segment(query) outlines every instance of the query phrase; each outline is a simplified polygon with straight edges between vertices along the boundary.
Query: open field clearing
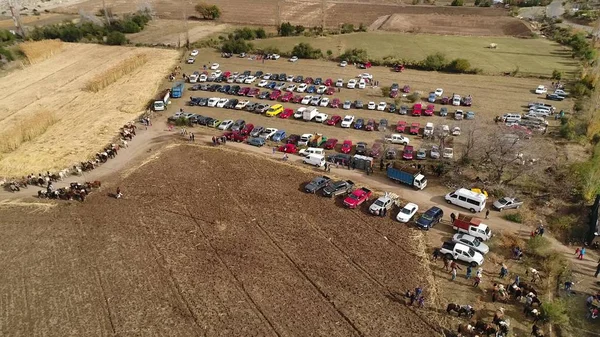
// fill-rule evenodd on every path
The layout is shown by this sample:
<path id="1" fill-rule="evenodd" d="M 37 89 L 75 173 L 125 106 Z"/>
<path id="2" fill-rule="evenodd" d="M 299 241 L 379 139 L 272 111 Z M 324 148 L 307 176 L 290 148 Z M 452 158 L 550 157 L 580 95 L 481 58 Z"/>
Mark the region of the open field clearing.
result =
<path id="1" fill-rule="evenodd" d="M 162 44 L 174 46 L 180 45 L 184 45 L 186 40 L 185 27 L 185 23 L 181 20 L 176 20 L 158 19 L 149 22 L 142 32 L 127 35 L 128 39 L 133 43 L 154 44 Z M 190 42 L 194 42 L 216 33 L 223 31 L 229 27 L 225 24 L 215 24 L 210 22 L 188 21 L 189 35 Z"/>
<path id="2" fill-rule="evenodd" d="M 42 133 L 36 132 L 35 137 L 28 137 L 15 149 L 0 154 L 0 175 L 15 176 L 34 172 L 65 168 L 77 163 L 96 152 L 118 134 L 119 127 L 136 118 L 145 108 L 147 103 L 153 96 L 159 84 L 179 58 L 176 51 L 139 48 L 111 47 L 92 44 L 64 44 L 61 52 L 46 60 L 8 74 L 0 79 L 0 130 L 11 130 L 18 124 L 22 134 L 28 134 L 27 125 L 21 122 L 26 120 L 31 129 L 39 126 L 31 122 L 31 117 L 41 112 L 53 116 L 53 121 Z M 87 85 L 126 60 L 147 56 L 147 62 L 141 67 L 133 69 L 129 74 L 113 77 L 114 82 L 95 93 L 85 91 Z"/>
<path id="3" fill-rule="evenodd" d="M 379 59 L 392 55 L 397 58 L 402 58 L 412 60 L 423 60 L 427 55 L 439 52 L 444 53 L 448 59 L 461 58 L 467 58 L 473 67 L 481 68 L 484 72 L 495 74 L 512 71 L 518 66 L 521 72 L 547 76 L 551 75 L 553 70 L 557 69 L 567 74 L 573 74 L 576 70 L 577 63 L 572 59 L 570 51 L 554 42 L 544 39 L 522 39 L 510 37 L 480 37 L 475 39 L 471 37 L 379 32 L 367 32 L 318 38 L 304 37 L 293 37 L 277 38 L 252 41 L 258 48 L 271 46 L 276 47 L 283 51 L 291 51 L 294 45 L 304 42 L 325 52 L 330 49 L 336 56 L 343 53 L 345 49 L 360 48 L 367 50 L 370 58 Z M 496 43 L 499 48 L 493 49 L 488 48 L 491 43 Z"/>
<path id="4" fill-rule="evenodd" d="M 428 306 L 438 306 L 425 255 L 422 232 L 416 232 L 388 218 L 366 216 L 362 210 L 346 210 L 336 201 L 301 192 L 299 188 L 316 174 L 255 156 L 225 149 L 180 146 L 165 151 L 118 184 L 124 190 L 124 199 L 107 198 L 105 192 L 93 193 L 84 204 L 63 205 L 24 216 L 25 208 L 0 208 L 3 250 L 0 303 L 6 315 L 2 328 L 6 335 L 85 336 L 123 335 L 168 336 L 391 336 L 402 330 L 402 336 L 436 336 L 439 326 L 449 326 L 449 316 L 434 309 L 417 309 L 405 306 L 401 294 L 409 288 L 424 286 Z M 190 179 L 190 170 L 203 179 Z"/>
<path id="5" fill-rule="evenodd" d="M 530 30 L 526 24 L 515 18 L 509 17 L 507 10 L 475 7 L 419 6 L 403 5 L 396 1 L 356 1 L 346 2 L 328 1 L 326 5 L 326 15 L 325 22 L 328 27 L 336 27 L 343 23 L 362 24 L 369 26 L 378 19 L 395 14 L 401 15 L 390 20 L 382 19 L 381 23 L 386 22 L 385 29 L 406 31 L 410 30 L 445 34 L 486 35 L 505 35 L 530 36 Z M 255 0 L 250 2 L 243 0 L 215 0 L 210 3 L 215 4 L 222 10 L 221 22 L 245 25 L 276 25 L 278 14 L 277 0 Z M 303 25 L 308 27 L 322 25 L 322 1 L 281 1 L 281 22 L 288 21 L 295 25 Z M 151 4 L 161 19 L 181 19 L 184 12 L 194 16 L 194 3 L 169 0 L 157 0 Z M 96 13 L 102 6 L 102 0 L 88 0 L 76 5 L 67 6 L 54 10 L 63 13 L 76 14 L 80 9 L 90 13 Z M 106 0 L 107 5 L 116 13 L 132 12 L 138 9 L 138 3 L 116 0 Z"/>

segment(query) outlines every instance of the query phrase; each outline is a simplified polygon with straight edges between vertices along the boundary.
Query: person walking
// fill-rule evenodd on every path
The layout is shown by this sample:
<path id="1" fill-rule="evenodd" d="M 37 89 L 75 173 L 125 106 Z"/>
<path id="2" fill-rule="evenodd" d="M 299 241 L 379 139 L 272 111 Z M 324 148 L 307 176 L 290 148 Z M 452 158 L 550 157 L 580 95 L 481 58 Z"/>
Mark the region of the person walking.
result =
<path id="1" fill-rule="evenodd" d="M 455 263 L 454 267 L 451 267 L 451 280 L 454 281 L 456 280 L 457 270 L 462 268 L 456 264 Z"/>
<path id="2" fill-rule="evenodd" d="M 116 198 L 119 199 L 124 195 L 121 192 L 121 191 L 120 187 L 117 187 L 116 194 Z"/>
<path id="3" fill-rule="evenodd" d="M 275 148 L 277 147 L 273 147 L 272 150 L 272 154 L 274 155 L 275 154 L 277 149 Z"/>
<path id="4" fill-rule="evenodd" d="M 583 260 L 584 258 L 584 256 L 586 252 L 586 248 L 584 247 L 583 246 L 580 250 L 578 258 L 579 260 Z"/>
<path id="5" fill-rule="evenodd" d="M 485 215 L 485 219 L 489 219 L 489 215 L 490 213 L 489 207 L 486 211 Z"/>
<path id="6" fill-rule="evenodd" d="M 449 265 L 450 265 L 449 261 L 445 255 L 443 258 L 444 268 L 445 270 L 449 270 Z"/>
<path id="7" fill-rule="evenodd" d="M 508 270 L 505 264 L 502 264 L 501 267 L 500 271 L 499 276 L 501 279 L 505 278 L 508 274 Z"/>
<path id="8" fill-rule="evenodd" d="M 418 298 L 420 297 L 423 291 L 423 289 L 419 286 L 415 288 L 415 297 Z"/>
<path id="9" fill-rule="evenodd" d="M 470 279 L 472 276 L 472 268 L 469 264 L 466 269 L 466 279 Z"/>
<path id="10" fill-rule="evenodd" d="M 456 218 L 456 217 L 455 213 L 451 213 L 450 215 L 452 225 L 453 224 Z"/>
<path id="11" fill-rule="evenodd" d="M 440 255 L 440 250 L 437 248 L 435 248 L 433 252 L 432 257 L 433 261 L 437 261 Z M 598 265 L 599 267 L 600 269 L 600 261 Z"/>

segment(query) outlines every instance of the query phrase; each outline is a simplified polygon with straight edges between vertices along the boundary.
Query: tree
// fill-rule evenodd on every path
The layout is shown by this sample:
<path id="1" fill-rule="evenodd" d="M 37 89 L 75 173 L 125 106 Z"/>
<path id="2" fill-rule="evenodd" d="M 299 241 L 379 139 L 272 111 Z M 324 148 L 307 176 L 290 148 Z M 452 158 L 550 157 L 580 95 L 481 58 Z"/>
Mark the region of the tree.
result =
<path id="1" fill-rule="evenodd" d="M 438 71 L 443 69 L 447 66 L 446 59 L 445 55 L 442 53 L 437 53 L 428 55 L 422 63 L 423 68 L 427 70 L 431 70 Z"/>
<path id="2" fill-rule="evenodd" d="M 451 4 L 451 6 L 463 6 L 464 4 L 464 0 L 453 0 Z"/>
<path id="3" fill-rule="evenodd" d="M 447 67 L 446 70 L 451 72 L 460 73 L 466 73 L 470 71 L 471 67 L 470 63 L 467 59 L 457 58 L 458 59 L 454 59 Z"/>
<path id="4" fill-rule="evenodd" d="M 562 78 L 562 72 L 556 69 L 554 69 L 552 75 L 552 79 L 557 80 L 559 80 L 559 82 Z"/>
<path id="5" fill-rule="evenodd" d="M 224 41 L 221 47 L 222 52 L 238 54 L 241 53 L 245 53 L 249 52 L 252 48 L 252 44 L 251 44 L 246 41 L 242 39 L 228 39 Z"/>
<path id="6" fill-rule="evenodd" d="M 310 44 L 306 43 L 301 43 L 297 45 L 292 49 L 292 54 L 298 57 L 298 58 L 313 59 L 319 58 L 323 56 L 322 51 L 318 49 L 313 48 Z"/>
<path id="7" fill-rule="evenodd" d="M 256 32 L 248 27 L 245 27 L 240 29 L 236 29 L 234 32 L 234 37 L 235 39 L 252 40 L 256 38 Z"/>
<path id="8" fill-rule="evenodd" d="M 305 31 L 305 27 L 302 25 L 296 25 L 294 28 L 295 35 L 300 35 Z"/>
<path id="9" fill-rule="evenodd" d="M 288 22 L 285 23 L 282 23 L 278 28 L 278 34 L 281 36 L 290 36 L 294 35 L 295 27 Z"/>
<path id="10" fill-rule="evenodd" d="M 267 37 L 266 31 L 265 31 L 262 27 L 255 30 L 255 35 L 257 39 L 263 39 Z"/>
<path id="11" fill-rule="evenodd" d="M 127 39 L 123 33 L 117 31 L 113 31 L 108 34 L 106 42 L 109 45 L 123 45 L 127 43 Z"/>
<path id="12" fill-rule="evenodd" d="M 209 5 L 203 2 L 198 4 L 195 7 L 196 12 L 198 12 L 204 19 L 208 19 L 213 20 L 217 19 L 221 16 L 221 12 L 219 8 L 215 5 Z"/>
<path id="13" fill-rule="evenodd" d="M 339 60 L 344 61 L 344 60 L 350 63 L 359 63 L 367 61 L 368 59 L 367 51 L 363 49 L 359 49 L 356 48 L 352 49 L 347 49 L 343 54 L 339 56 Z"/>

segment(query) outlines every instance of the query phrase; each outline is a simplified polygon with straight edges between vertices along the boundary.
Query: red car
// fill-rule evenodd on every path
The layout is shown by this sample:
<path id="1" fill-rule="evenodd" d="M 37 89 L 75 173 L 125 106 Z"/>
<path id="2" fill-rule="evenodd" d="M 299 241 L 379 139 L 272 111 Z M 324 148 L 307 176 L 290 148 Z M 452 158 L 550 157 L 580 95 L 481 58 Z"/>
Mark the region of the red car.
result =
<path id="1" fill-rule="evenodd" d="M 403 72 L 405 69 L 404 65 L 395 65 L 394 67 L 394 71 L 397 72 Z"/>
<path id="2" fill-rule="evenodd" d="M 314 82 L 313 78 L 309 77 L 307 77 L 304 82 L 304 83 L 308 84 L 312 84 Z"/>
<path id="3" fill-rule="evenodd" d="M 254 125 L 250 123 L 246 124 L 245 124 L 244 128 L 239 132 L 243 135 L 247 135 L 254 129 Z"/>
<path id="4" fill-rule="evenodd" d="M 396 131 L 400 133 L 404 133 L 406 128 L 407 122 L 403 121 L 398 121 L 396 128 Z"/>
<path id="5" fill-rule="evenodd" d="M 292 99 L 294 94 L 291 92 L 287 92 L 281 96 L 280 101 L 283 102 L 288 102 Z"/>
<path id="6" fill-rule="evenodd" d="M 410 91 L 410 87 L 409 85 L 405 85 L 402 90 L 404 93 L 409 93 Z"/>
<path id="7" fill-rule="evenodd" d="M 428 116 L 433 116 L 435 107 L 433 104 L 428 104 L 425 111 L 424 111 L 423 115 Z"/>
<path id="8" fill-rule="evenodd" d="M 326 124 L 329 125 L 333 126 L 339 123 L 340 123 L 341 119 L 342 119 L 341 116 L 335 115 L 330 118 L 326 120 Z"/>
<path id="9" fill-rule="evenodd" d="M 341 152 L 347 154 L 351 152 L 353 144 L 351 140 L 345 140 L 342 145 L 341 148 Z"/>
<path id="10" fill-rule="evenodd" d="M 296 145 L 291 143 L 286 143 L 288 144 L 280 145 L 278 149 L 280 152 L 289 153 L 293 154 L 298 152 L 298 149 Z"/>
<path id="11" fill-rule="evenodd" d="M 285 108 L 283 112 L 279 114 L 279 117 L 283 119 L 287 119 L 288 118 L 294 114 L 294 110 L 289 108 Z"/>
<path id="12" fill-rule="evenodd" d="M 250 92 L 251 88 L 249 87 L 243 87 L 243 89 L 242 87 L 238 93 L 239 96 L 244 96 L 248 94 Z"/>
<path id="13" fill-rule="evenodd" d="M 258 95 L 260 91 L 259 90 L 258 88 L 251 88 L 246 95 L 248 97 L 254 97 Z"/>
<path id="14" fill-rule="evenodd" d="M 228 131 L 224 133 L 223 134 L 222 136 L 226 137 L 227 140 L 232 140 L 234 138 L 235 134 L 239 133 L 236 131 Z"/>
<path id="15" fill-rule="evenodd" d="M 365 126 L 365 130 L 367 131 L 371 131 L 375 130 L 376 125 L 374 120 L 373 119 L 369 119 L 366 124 Z"/>
<path id="16" fill-rule="evenodd" d="M 338 140 L 334 138 L 329 138 L 324 145 L 324 148 L 327 149 L 334 149 L 338 142 Z"/>
<path id="17" fill-rule="evenodd" d="M 390 98 L 394 98 L 398 97 L 399 93 L 399 91 L 397 90 L 391 90 L 390 93 Z"/>
<path id="18" fill-rule="evenodd" d="M 420 127 L 420 124 L 418 123 L 412 123 L 410 127 L 409 133 L 412 135 L 418 135 Z"/>
<path id="19" fill-rule="evenodd" d="M 338 98 L 334 98 L 331 103 L 330 106 L 332 108 L 338 108 L 340 103 L 340 100 Z"/>
<path id="20" fill-rule="evenodd" d="M 332 86 L 333 84 L 333 80 L 330 78 L 329 78 L 325 80 L 324 85 L 328 86 Z"/>
<path id="21" fill-rule="evenodd" d="M 406 160 L 413 160 L 414 156 L 414 150 L 413 146 L 407 145 L 405 145 L 404 148 L 402 157 Z"/>
<path id="22" fill-rule="evenodd" d="M 442 96 L 441 103 L 441 104 L 446 105 L 450 103 L 450 98 L 446 96 L 444 96 L 443 98 Z"/>
<path id="23" fill-rule="evenodd" d="M 231 72 L 230 71 L 226 71 L 222 73 L 222 76 L 226 79 L 227 79 L 231 76 Z"/>
<path id="24" fill-rule="evenodd" d="M 243 134 L 235 132 L 233 139 L 236 142 L 244 142 L 248 139 L 248 135 L 247 134 Z"/>
<path id="25" fill-rule="evenodd" d="M 368 189 L 363 187 L 364 188 L 357 189 L 352 192 L 349 196 L 344 199 L 344 203 L 346 207 L 351 208 L 356 208 L 369 199 L 372 194 L 372 191 Z"/>
<path id="26" fill-rule="evenodd" d="M 299 95 L 295 95 L 292 99 L 291 101 L 294 103 L 300 103 L 302 101 L 303 97 L 304 96 Z"/>
<path id="27" fill-rule="evenodd" d="M 292 144 L 297 145 L 297 144 L 301 137 L 299 136 L 301 135 L 293 134 L 286 138 L 286 143 L 288 144 Z"/>
<path id="28" fill-rule="evenodd" d="M 275 90 L 270 94 L 269 99 L 272 100 L 276 100 L 281 96 L 282 92 L 279 90 Z"/>
<path id="29" fill-rule="evenodd" d="M 326 94 L 329 95 L 333 95 L 335 93 L 336 89 L 333 87 L 328 87 L 326 91 Z"/>
<path id="30" fill-rule="evenodd" d="M 418 103 L 417 103 L 413 105 L 413 109 L 412 114 L 414 116 L 421 116 L 422 110 L 422 104 Z"/>

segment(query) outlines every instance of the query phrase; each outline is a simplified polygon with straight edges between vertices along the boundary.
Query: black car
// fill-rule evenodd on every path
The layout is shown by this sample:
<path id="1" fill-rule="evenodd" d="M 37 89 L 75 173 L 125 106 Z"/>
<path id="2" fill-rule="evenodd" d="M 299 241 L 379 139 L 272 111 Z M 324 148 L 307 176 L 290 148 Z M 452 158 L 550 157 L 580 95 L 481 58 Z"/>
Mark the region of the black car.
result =
<path id="1" fill-rule="evenodd" d="M 304 79 L 302 75 L 298 75 L 294 80 L 295 83 L 301 83 L 305 80 Z"/>
<path id="2" fill-rule="evenodd" d="M 264 91 L 260 93 L 257 97 L 260 99 L 265 99 L 269 98 L 270 94 L 270 92 L 268 91 Z"/>
<path id="3" fill-rule="evenodd" d="M 354 107 L 357 109 L 362 109 L 363 107 L 363 102 L 359 100 L 356 100 L 354 103 Z"/>
<path id="4" fill-rule="evenodd" d="M 199 105 L 199 102 L 201 98 L 199 97 L 190 97 L 190 102 L 189 100 L 188 105 L 192 106 L 196 106 Z"/>
<path id="5" fill-rule="evenodd" d="M 321 85 L 323 81 L 322 82 L 322 78 L 318 77 L 319 78 L 315 78 L 313 84 L 316 85 Z"/>
<path id="6" fill-rule="evenodd" d="M 348 154 L 338 153 L 326 157 L 328 162 L 340 164 L 346 166 L 350 160 L 351 160 L 352 156 Z"/>
<path id="7" fill-rule="evenodd" d="M 297 145 L 299 140 L 300 140 L 300 135 L 294 134 L 292 134 L 288 136 L 285 141 L 286 144 L 292 144 Z"/>
<path id="8" fill-rule="evenodd" d="M 254 74 L 255 77 L 259 78 L 264 74 L 263 71 L 256 71 Z"/>
<path id="9" fill-rule="evenodd" d="M 259 104 L 255 102 L 250 102 L 245 108 L 246 111 L 253 112 Z"/>
<path id="10" fill-rule="evenodd" d="M 231 88 L 231 86 L 229 85 L 223 85 L 222 87 L 218 89 L 218 92 L 224 93 L 228 93 Z"/>
<path id="11" fill-rule="evenodd" d="M 393 113 L 395 113 L 397 109 L 395 104 L 390 104 L 388 108 L 388 112 Z"/>
<path id="12" fill-rule="evenodd" d="M 330 178 L 326 176 L 321 176 L 314 178 L 312 181 L 305 185 L 305 192 L 310 193 L 315 193 L 319 190 L 325 187 L 331 182 L 331 178 Z"/>
<path id="13" fill-rule="evenodd" d="M 212 123 L 215 119 L 211 117 L 205 117 L 207 118 L 199 122 L 199 124 L 204 125 L 208 125 Z"/>
<path id="14" fill-rule="evenodd" d="M 189 89 L 189 90 L 194 91 L 202 90 L 201 89 L 201 85 L 199 84 L 198 84 L 191 86 Z"/>
<path id="15" fill-rule="evenodd" d="M 202 116 L 200 116 L 196 118 L 196 123 L 200 125 L 207 125 L 207 121 L 208 121 L 210 117 Z"/>
<path id="16" fill-rule="evenodd" d="M 205 91 L 207 91 L 210 87 L 212 85 L 205 83 L 204 83 L 200 85 L 200 90 Z"/>
<path id="17" fill-rule="evenodd" d="M 279 74 L 278 79 L 280 81 L 286 81 L 287 77 L 288 76 L 284 73 L 280 73 L 282 74 Z"/>
<path id="18" fill-rule="evenodd" d="M 241 89 L 242 88 L 238 85 L 233 85 L 235 86 L 232 86 L 228 93 L 231 95 L 237 95 Z"/>
<path id="19" fill-rule="evenodd" d="M 333 197 L 338 195 L 347 193 L 351 192 L 354 186 L 354 183 L 350 180 L 342 181 L 341 179 L 340 181 L 336 181 L 330 184 L 323 188 L 322 192 L 323 196 L 329 197 Z"/>
<path id="20" fill-rule="evenodd" d="M 235 99 L 230 99 L 224 106 L 224 108 L 231 109 L 232 109 L 238 104 L 239 100 Z"/>
<path id="21" fill-rule="evenodd" d="M 560 101 L 564 100 L 564 97 L 554 93 L 552 94 L 548 94 L 546 95 L 546 99 L 551 100 Z"/>
<path id="22" fill-rule="evenodd" d="M 428 230 L 436 224 L 440 222 L 443 216 L 443 210 L 438 207 L 434 206 L 421 215 L 416 221 L 417 227 L 421 229 Z"/>
<path id="23" fill-rule="evenodd" d="M 208 102 L 208 98 L 202 98 L 204 97 L 198 99 L 200 100 L 197 101 L 197 105 L 200 106 L 206 106 Z"/>
<path id="24" fill-rule="evenodd" d="M 356 144 L 355 153 L 361 155 L 365 155 L 367 151 L 367 144 L 364 142 L 359 142 Z"/>
<path id="25" fill-rule="evenodd" d="M 214 84 L 212 85 L 210 85 L 209 89 L 208 87 L 208 91 L 213 92 L 215 92 L 220 86 L 221 85 Z"/>
<path id="26" fill-rule="evenodd" d="M 226 81 L 226 79 L 221 75 L 217 77 L 214 80 L 214 82 L 220 83 Z"/>
<path id="27" fill-rule="evenodd" d="M 243 76 L 247 77 L 251 75 L 251 71 L 247 70 L 242 73 L 242 75 L 245 75 Z"/>

